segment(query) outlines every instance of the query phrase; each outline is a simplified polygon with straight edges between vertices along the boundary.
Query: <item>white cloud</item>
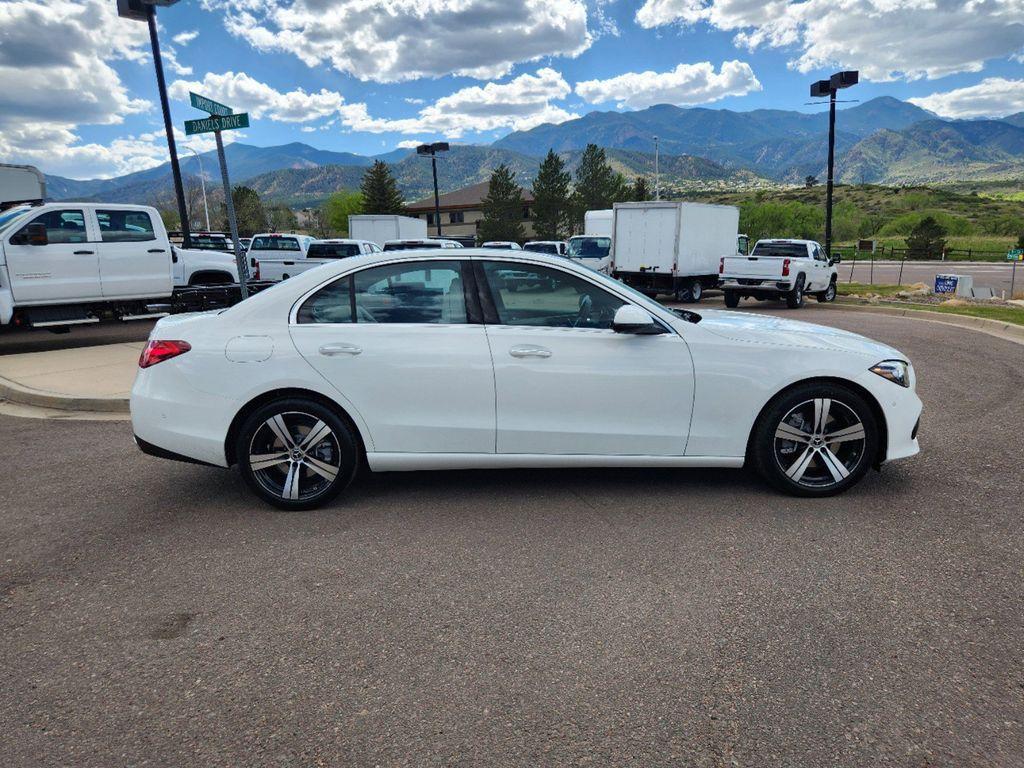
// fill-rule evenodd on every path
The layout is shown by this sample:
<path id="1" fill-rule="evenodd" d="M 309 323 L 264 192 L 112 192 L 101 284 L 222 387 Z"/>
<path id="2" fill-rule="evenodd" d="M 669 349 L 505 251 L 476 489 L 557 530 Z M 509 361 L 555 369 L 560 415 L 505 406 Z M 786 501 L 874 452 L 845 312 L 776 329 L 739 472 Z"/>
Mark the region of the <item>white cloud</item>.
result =
<path id="1" fill-rule="evenodd" d="M 246 73 L 229 71 L 221 74 L 207 73 L 201 81 L 174 81 L 168 89 L 172 97 L 186 102 L 190 90 L 229 105 L 238 112 L 246 111 L 255 119 L 267 118 L 274 121 L 299 123 L 314 120 L 337 113 L 345 101 L 339 93 L 323 89 L 318 92 L 307 92 L 300 88 L 289 92 L 281 92 L 269 85 L 256 80 Z"/>
<path id="2" fill-rule="evenodd" d="M 405 102 L 412 105 L 423 105 L 425 102 L 425 100 L 421 98 L 415 98 L 407 97 L 402 100 Z"/>
<path id="3" fill-rule="evenodd" d="M 551 101 L 565 98 L 572 90 L 560 73 L 549 68 L 541 68 L 534 74 L 523 74 L 503 84 L 489 83 L 483 86 L 471 86 L 452 93 L 421 109 L 417 117 L 392 119 L 370 117 L 364 103 L 345 105 L 340 110 L 344 124 L 354 130 L 376 133 L 393 132 L 409 134 L 436 134 L 451 138 L 460 138 L 467 132 L 479 132 L 507 128 L 514 130 L 525 130 L 547 122 L 557 123 L 578 117 L 551 103 Z"/>
<path id="4" fill-rule="evenodd" d="M 397 143 L 396 148 L 401 149 L 414 149 L 425 142 L 418 139 L 413 139 L 409 140 L 403 140 Z"/>
<path id="5" fill-rule="evenodd" d="M 184 31 L 173 36 L 172 40 L 176 45 L 185 46 L 197 38 L 199 34 L 198 30 L 191 30 L 187 31 Z"/>
<path id="6" fill-rule="evenodd" d="M 1024 79 L 1013 80 L 992 76 L 975 85 L 943 92 L 934 93 L 928 96 L 911 98 L 908 101 L 944 117 L 959 118 L 1001 117 L 1019 112 L 1024 112 Z"/>
<path id="7" fill-rule="evenodd" d="M 730 96 L 740 96 L 763 88 L 748 63 L 734 60 L 723 62 L 718 73 L 710 62 L 680 64 L 672 71 L 661 73 L 650 71 L 625 73 L 608 79 L 583 81 L 576 84 L 575 93 L 592 104 L 614 101 L 619 107 L 642 108 L 662 103 L 689 105 L 708 103 Z"/>
<path id="8" fill-rule="evenodd" d="M 205 7 L 224 12 L 226 29 L 261 51 L 279 51 L 294 54 L 311 68 L 328 64 L 363 81 L 394 82 L 457 74 L 482 79 L 499 78 L 509 73 L 514 64 L 557 55 L 576 56 L 590 46 L 592 38 L 587 26 L 587 10 L 583 0 L 350 0 L 203 0 Z"/>
<path id="9" fill-rule="evenodd" d="M 941 77 L 952 73 L 981 71 L 986 60 L 1012 57 L 1024 51 L 1024 0 L 812 0 L 647 0 L 636 14 L 636 21 L 647 29 L 677 23 L 688 25 L 704 22 L 719 29 L 736 32 L 734 43 L 751 50 L 761 46 L 792 49 L 799 52 L 789 65 L 803 73 L 842 66 L 859 69 L 864 78 L 879 81 Z"/>

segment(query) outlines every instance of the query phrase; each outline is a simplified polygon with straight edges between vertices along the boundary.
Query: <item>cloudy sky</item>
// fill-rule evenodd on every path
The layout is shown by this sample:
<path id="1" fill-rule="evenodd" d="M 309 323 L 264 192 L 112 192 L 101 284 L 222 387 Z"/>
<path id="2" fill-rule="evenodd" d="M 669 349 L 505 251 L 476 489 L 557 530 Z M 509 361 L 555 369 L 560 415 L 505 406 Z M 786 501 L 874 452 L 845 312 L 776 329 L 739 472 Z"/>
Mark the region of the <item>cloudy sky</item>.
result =
<path id="1" fill-rule="evenodd" d="M 765 107 L 807 110 L 807 83 L 840 68 L 859 68 L 863 84 L 849 95 L 864 100 L 882 94 L 910 100 L 943 116 L 970 118 L 1000 116 L 1024 110 L 1024 0 L 485 0 L 185 0 L 158 13 L 175 126 L 200 115 L 187 105 L 192 89 L 250 114 L 252 127 L 232 138 L 263 146 L 300 140 L 321 148 L 372 155 L 438 137 L 483 144 L 514 130 L 570 119 L 593 110 L 635 110 L 661 103 L 747 110 Z M 48 172 L 78 178 L 110 177 L 164 162 L 166 150 L 145 24 L 117 18 L 114 0 L 0 0 L 0 162 L 32 162 Z M 210 139 L 189 140 L 199 152 L 210 148 Z"/>

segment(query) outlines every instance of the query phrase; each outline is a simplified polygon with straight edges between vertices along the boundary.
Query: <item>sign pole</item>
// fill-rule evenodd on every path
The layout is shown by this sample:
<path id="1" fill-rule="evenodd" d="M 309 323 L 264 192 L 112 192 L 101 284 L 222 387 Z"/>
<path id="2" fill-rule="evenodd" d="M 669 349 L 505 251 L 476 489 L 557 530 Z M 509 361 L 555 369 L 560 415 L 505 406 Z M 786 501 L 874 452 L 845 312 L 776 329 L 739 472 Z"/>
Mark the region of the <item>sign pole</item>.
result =
<path id="1" fill-rule="evenodd" d="M 157 32 L 155 7 L 149 3 L 146 7 L 146 16 L 148 24 L 155 69 L 171 165 L 172 175 L 183 238 L 183 245 L 186 249 L 191 247 L 191 234 L 186 207 L 168 100 Z"/>
<path id="2" fill-rule="evenodd" d="M 1013 300 L 1014 296 L 1015 274 L 1017 263 L 1016 258 L 1013 262 L 1011 277 L 1010 299 Z"/>
<path id="3" fill-rule="evenodd" d="M 224 147 L 220 130 L 214 131 L 216 141 L 218 157 L 224 189 L 229 226 L 232 238 L 237 268 L 241 297 L 244 301 L 248 296 L 247 279 L 247 265 L 240 248 L 237 223 L 228 173 Z"/>

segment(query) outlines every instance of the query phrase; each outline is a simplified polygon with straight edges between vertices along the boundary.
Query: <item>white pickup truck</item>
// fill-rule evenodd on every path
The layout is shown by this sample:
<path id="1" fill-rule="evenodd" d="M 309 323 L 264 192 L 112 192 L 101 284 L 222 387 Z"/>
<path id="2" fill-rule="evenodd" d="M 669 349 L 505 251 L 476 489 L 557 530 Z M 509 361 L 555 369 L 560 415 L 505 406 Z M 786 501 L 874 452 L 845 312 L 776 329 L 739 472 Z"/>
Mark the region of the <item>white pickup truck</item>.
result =
<path id="1" fill-rule="evenodd" d="M 290 257 L 275 257 L 269 258 L 262 256 L 254 259 L 255 265 L 254 279 L 275 282 L 283 280 L 320 265 L 340 259 L 365 254 L 380 252 L 381 248 L 374 243 L 365 240 L 345 239 L 313 240 L 304 254 L 296 253 Z"/>
<path id="2" fill-rule="evenodd" d="M 749 255 L 726 256 L 721 259 L 719 280 L 727 307 L 736 308 L 741 299 L 748 296 L 763 300 L 773 298 L 784 298 L 789 308 L 801 308 L 806 294 L 812 294 L 821 302 L 833 302 L 836 297 L 837 271 L 835 265 L 841 258 L 837 255 L 830 260 L 818 242 L 807 240 L 783 239 L 765 239 L 757 242 Z"/>
<path id="3" fill-rule="evenodd" d="M 32 206 L 18 206 L 0 213 L 0 326 L 15 325 L 56 328 L 98 321 L 98 314 L 108 313 L 125 320 L 153 316 L 146 305 L 168 301 L 178 287 L 238 282 L 234 256 L 217 251 L 185 250 L 172 245 L 156 208 L 136 205 L 64 202 Z"/>

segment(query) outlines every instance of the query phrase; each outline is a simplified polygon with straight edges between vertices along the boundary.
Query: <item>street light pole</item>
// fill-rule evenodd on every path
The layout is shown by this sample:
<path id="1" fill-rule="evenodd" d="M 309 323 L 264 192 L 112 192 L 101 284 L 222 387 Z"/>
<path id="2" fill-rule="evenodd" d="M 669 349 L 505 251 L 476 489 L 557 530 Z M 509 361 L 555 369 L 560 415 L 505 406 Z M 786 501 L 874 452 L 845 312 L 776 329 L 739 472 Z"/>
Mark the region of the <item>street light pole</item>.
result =
<path id="1" fill-rule="evenodd" d="M 201 185 L 204 207 L 206 227 L 207 232 L 211 231 L 210 219 L 209 214 L 205 184 L 205 177 L 202 164 L 201 157 L 197 151 L 191 147 L 187 147 L 195 156 L 199 164 Z"/>
<path id="2" fill-rule="evenodd" d="M 450 146 L 448 142 L 435 142 L 431 144 L 423 144 L 418 146 L 416 150 L 418 156 L 423 157 L 430 157 L 432 165 L 433 184 L 434 192 L 434 212 L 437 237 L 442 237 L 439 201 L 439 192 L 436 161 L 436 157 L 438 153 L 448 152 Z"/>
<path id="3" fill-rule="evenodd" d="M 834 178 L 834 158 L 836 107 L 836 95 L 838 90 L 847 88 L 858 83 L 860 74 L 856 71 L 844 71 L 833 74 L 829 80 L 821 80 L 812 84 L 810 88 L 810 94 L 812 98 L 823 98 L 827 96 L 829 100 L 829 122 L 825 229 L 825 247 L 826 257 L 831 259 L 832 221 Z"/>
<path id="4" fill-rule="evenodd" d="M 660 185 L 659 162 L 659 140 L 657 136 L 654 137 L 655 157 L 655 199 L 656 201 L 660 200 Z"/>
<path id="5" fill-rule="evenodd" d="M 151 4 L 146 4 L 145 11 L 148 26 L 166 135 L 177 204 L 181 221 L 181 227 L 183 238 L 183 245 L 186 249 L 191 247 L 191 235 L 185 202 L 180 170 L 168 100 L 157 31 L 155 6 Z"/>

